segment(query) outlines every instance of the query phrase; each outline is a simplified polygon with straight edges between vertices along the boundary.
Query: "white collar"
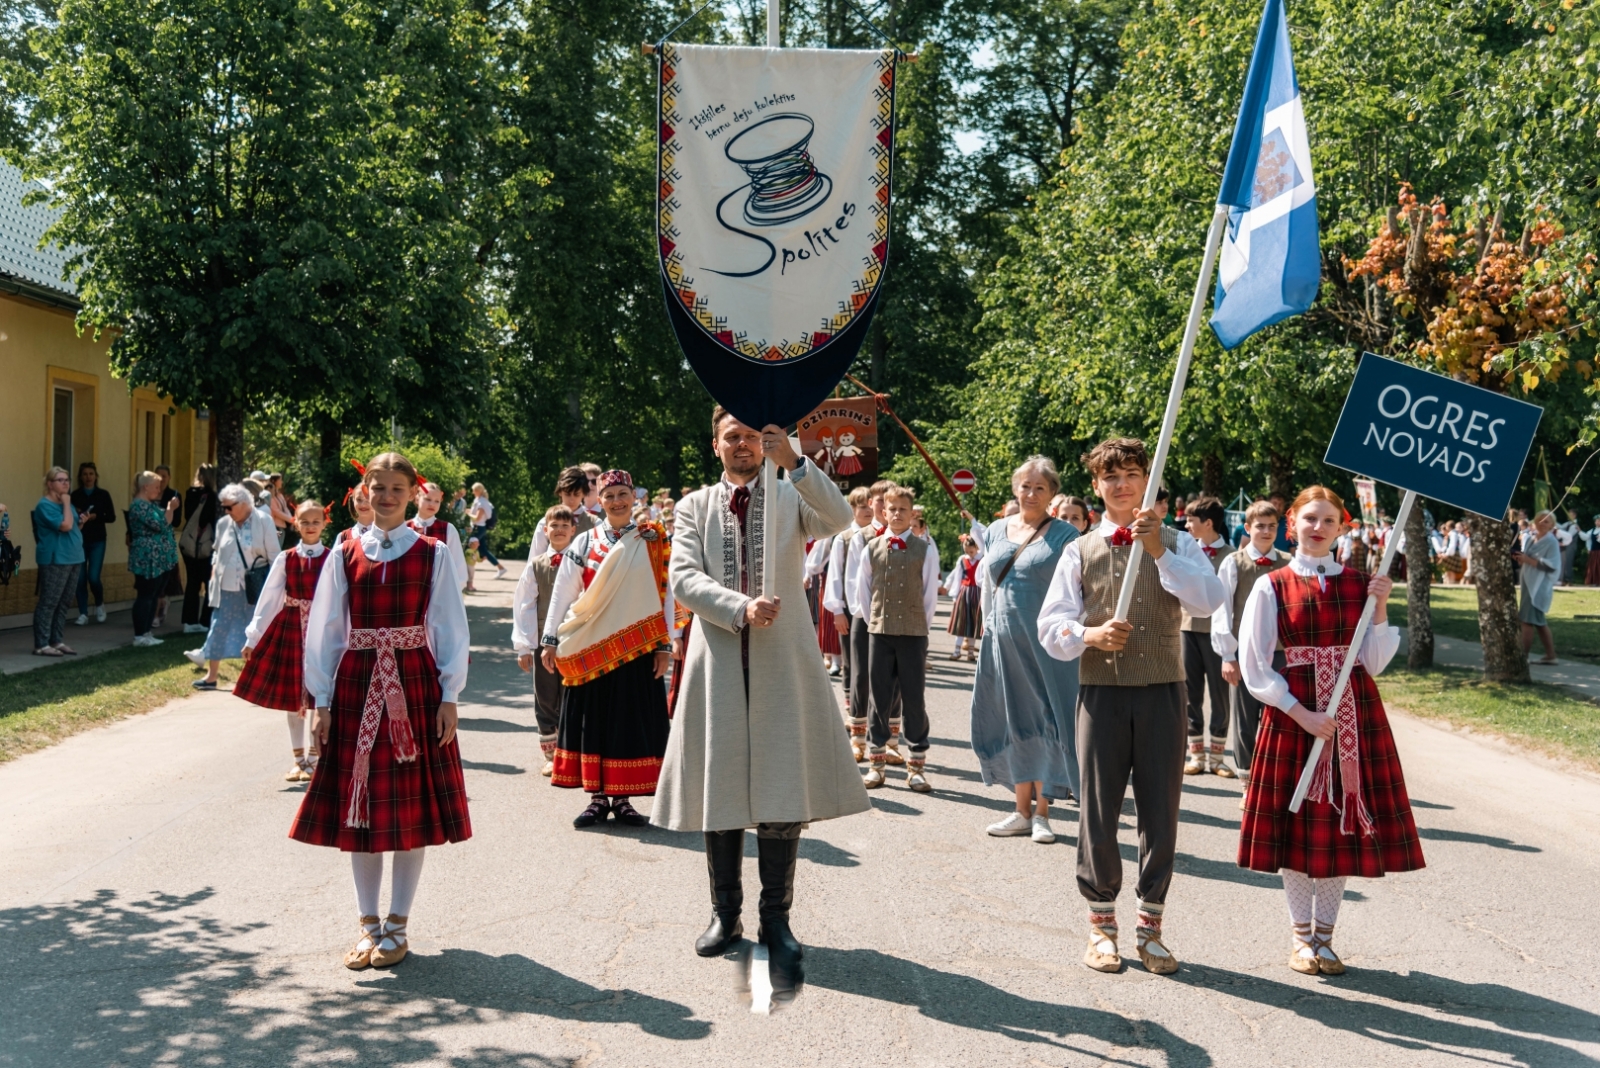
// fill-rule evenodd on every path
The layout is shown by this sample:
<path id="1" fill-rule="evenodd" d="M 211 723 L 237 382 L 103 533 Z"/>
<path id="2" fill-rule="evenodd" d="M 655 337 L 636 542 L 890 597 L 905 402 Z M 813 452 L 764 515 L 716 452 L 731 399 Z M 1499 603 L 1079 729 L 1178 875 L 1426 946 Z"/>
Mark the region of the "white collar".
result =
<path id="1" fill-rule="evenodd" d="M 1224 538 L 1219 536 L 1218 538 L 1208 545 L 1202 546 L 1205 548 L 1220 549 L 1229 547 L 1229 542 Z"/>
<path id="2" fill-rule="evenodd" d="M 1116 530 L 1121 529 L 1119 525 L 1103 514 L 1101 522 L 1095 529 L 1096 533 L 1099 533 L 1109 538 Z"/>
<path id="3" fill-rule="evenodd" d="M 408 524 L 403 523 L 391 531 L 385 532 L 375 526 L 363 530 L 359 536 L 363 555 L 374 561 L 384 560 L 389 561 L 396 559 L 414 545 L 421 536 Z M 390 547 L 384 548 L 383 543 L 385 536 L 390 540 Z"/>
<path id="4" fill-rule="evenodd" d="M 298 552 L 301 556 L 307 559 L 314 559 L 318 557 L 326 551 L 326 547 L 319 542 L 308 545 L 301 541 L 294 546 L 294 550 Z"/>
<path id="5" fill-rule="evenodd" d="M 441 519 L 437 513 L 433 517 L 427 518 L 423 518 L 419 516 L 413 516 L 406 522 L 420 529 L 433 523 Z"/>
<path id="6" fill-rule="evenodd" d="M 756 492 L 760 485 L 764 464 L 758 467 L 756 475 L 743 487 L 750 491 L 752 495 Z M 725 486 L 730 497 L 735 490 L 740 487 L 732 481 L 724 470 L 720 480 L 721 484 Z"/>
<path id="7" fill-rule="evenodd" d="M 1319 557 L 1313 557 L 1296 548 L 1289 566 L 1298 574 L 1308 577 L 1322 576 L 1333 577 L 1343 572 L 1343 566 L 1336 561 L 1331 554 Z"/>

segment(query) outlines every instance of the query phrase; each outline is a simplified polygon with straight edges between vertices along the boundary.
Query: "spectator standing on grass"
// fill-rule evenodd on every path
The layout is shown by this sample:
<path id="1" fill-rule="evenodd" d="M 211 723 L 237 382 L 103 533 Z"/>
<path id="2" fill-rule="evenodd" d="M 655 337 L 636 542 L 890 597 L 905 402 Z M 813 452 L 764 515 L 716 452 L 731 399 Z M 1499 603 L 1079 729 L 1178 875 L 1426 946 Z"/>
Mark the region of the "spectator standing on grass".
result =
<path id="1" fill-rule="evenodd" d="M 85 562 L 79 518 L 70 501 L 70 477 L 64 468 L 52 466 L 44 479 L 44 493 L 33 513 L 38 579 L 38 599 L 34 615 L 34 655 L 56 657 L 76 653 L 62 641 L 79 571 Z"/>
<path id="2" fill-rule="evenodd" d="M 474 483 L 472 487 L 474 498 L 468 514 L 472 527 L 472 536 L 478 540 L 477 548 L 479 555 L 497 568 L 497 578 L 505 578 L 506 570 L 493 553 L 490 540 L 490 533 L 496 524 L 495 509 L 488 497 L 486 487 L 481 483 Z"/>
<path id="3" fill-rule="evenodd" d="M 186 579 L 182 615 L 183 633 L 206 633 L 213 613 L 208 600 L 202 601 L 201 592 L 209 580 L 216 523 L 219 515 L 215 465 L 201 464 L 196 470 L 193 483 L 184 496 L 183 510 L 185 517 L 179 542 Z"/>
<path id="4" fill-rule="evenodd" d="M 253 609 L 246 592 L 246 575 L 258 561 L 270 565 L 280 550 L 269 513 L 254 506 L 251 492 L 240 483 L 226 486 L 217 496 L 224 512 L 218 520 L 212 559 L 208 601 L 215 613 L 204 646 L 185 654 L 194 664 L 207 667 L 207 675 L 193 684 L 198 689 L 216 689 L 221 660 L 241 657 Z"/>
<path id="5" fill-rule="evenodd" d="M 175 531 L 182 529 L 182 496 L 171 487 L 171 469 L 164 463 L 152 469 L 160 481 L 160 493 L 156 503 L 166 513 L 169 524 Z M 184 591 L 179 568 L 175 561 L 167 576 L 157 603 L 156 614 L 153 625 L 156 630 L 164 626 L 170 598 L 183 598 Z M 179 507 L 167 510 L 171 503 L 176 501 Z M 131 535 L 129 544 L 131 549 Z"/>
<path id="6" fill-rule="evenodd" d="M 1591 586 L 1600 586 L 1600 514 L 1593 516 L 1593 529 L 1579 533 L 1588 551 L 1587 569 L 1585 584 Z"/>
<path id="7" fill-rule="evenodd" d="M 1521 626 L 1521 644 L 1525 655 L 1530 651 L 1536 631 L 1545 651 L 1545 657 L 1536 663 L 1552 665 L 1557 663 L 1553 635 L 1547 619 L 1561 562 L 1559 543 L 1554 534 L 1555 515 L 1547 510 L 1538 514 L 1520 551 L 1513 553 L 1513 559 L 1521 565 L 1521 594 L 1518 615 Z"/>
<path id="8" fill-rule="evenodd" d="M 1578 536 L 1579 526 L 1575 510 L 1568 508 L 1566 521 L 1555 526 L 1555 532 L 1560 550 L 1560 566 L 1557 578 L 1558 585 L 1567 585 L 1575 581 L 1574 566 L 1579 540 Z"/>
<path id="9" fill-rule="evenodd" d="M 97 467 L 91 460 L 80 464 L 78 470 L 78 488 L 71 493 L 71 504 L 79 515 L 85 561 L 78 578 L 77 593 L 78 616 L 73 623 L 78 626 L 88 625 L 89 595 L 93 594 L 96 610 L 96 622 L 106 622 L 103 587 L 101 577 L 107 542 L 106 526 L 116 522 L 116 510 L 110 494 L 98 485 Z"/>
<path id="10" fill-rule="evenodd" d="M 136 496 L 128 512 L 128 526 L 130 537 L 128 568 L 135 578 L 136 597 L 133 610 L 134 646 L 151 647 L 162 643 L 152 633 L 158 604 L 179 561 L 170 518 L 181 504 L 175 496 L 167 501 L 165 509 L 159 503 L 163 486 L 162 480 L 154 471 L 144 471 L 135 478 Z"/>

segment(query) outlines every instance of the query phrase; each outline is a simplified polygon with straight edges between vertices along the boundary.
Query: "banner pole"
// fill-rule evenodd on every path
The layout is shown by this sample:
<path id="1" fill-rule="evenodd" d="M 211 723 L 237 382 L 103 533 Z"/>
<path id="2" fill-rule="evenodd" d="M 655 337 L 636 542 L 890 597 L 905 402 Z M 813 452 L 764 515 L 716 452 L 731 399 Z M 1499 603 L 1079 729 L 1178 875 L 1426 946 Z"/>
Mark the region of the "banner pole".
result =
<path id="1" fill-rule="evenodd" d="M 770 458 L 764 458 L 762 468 L 764 504 L 764 526 L 762 538 L 762 566 L 761 596 L 770 598 L 774 585 L 773 570 L 772 535 L 775 524 L 776 500 L 776 466 Z M 767 47 L 780 48 L 779 0 L 767 0 Z"/>
<path id="2" fill-rule="evenodd" d="M 895 421 L 919 453 L 938 480 L 959 513 L 966 515 L 967 511 L 964 504 L 945 475 L 917 437 L 888 404 L 887 395 L 876 392 L 848 372 L 845 377 L 864 392 L 875 399 L 878 407 Z"/>
<path id="3" fill-rule="evenodd" d="M 1369 594 L 1356 627 L 1325 711 L 1335 713 L 1347 688 L 1376 609 L 1376 598 Z M 1389 538 L 1374 577 L 1387 576 L 1406 522 L 1418 496 L 1415 491 L 1407 490 L 1400 505 L 1394 526 L 1396 533 Z M 1315 739 L 1312 748 L 1289 805 L 1290 813 L 1299 812 L 1308 793 L 1314 773 L 1321 759 L 1325 741 L 1320 737 Z"/>
<path id="4" fill-rule="evenodd" d="M 1228 205 L 1218 204 L 1215 209 L 1205 247 L 1201 269 L 1194 292 L 1179 357 L 1170 388 L 1155 454 L 1153 458 L 1142 508 L 1146 510 L 1154 507 L 1175 427 L 1179 406 L 1185 387 L 1209 288 L 1230 209 Z M 1132 546 L 1113 618 L 1118 621 L 1126 621 L 1133 595 L 1135 579 L 1143 554 L 1143 543 L 1135 539 Z"/>
<path id="5" fill-rule="evenodd" d="M 780 36 L 779 7 L 779 0 L 767 0 L 767 46 L 771 48 L 781 47 Z"/>

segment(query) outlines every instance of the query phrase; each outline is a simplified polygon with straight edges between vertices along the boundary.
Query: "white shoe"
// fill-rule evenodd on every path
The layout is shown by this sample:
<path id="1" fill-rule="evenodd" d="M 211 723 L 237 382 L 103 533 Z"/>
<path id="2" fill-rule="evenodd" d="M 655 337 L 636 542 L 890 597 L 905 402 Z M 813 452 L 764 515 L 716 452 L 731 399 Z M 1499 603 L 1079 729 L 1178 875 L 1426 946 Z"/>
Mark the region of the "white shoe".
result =
<path id="1" fill-rule="evenodd" d="M 107 618 L 107 614 L 103 604 L 96 607 L 95 615 L 96 622 L 104 624 Z"/>
<path id="2" fill-rule="evenodd" d="M 85 614 L 81 614 L 72 622 L 76 626 L 84 626 L 88 624 L 88 616 Z"/>
<path id="3" fill-rule="evenodd" d="M 147 648 L 161 645 L 162 641 L 148 634 L 134 637 L 132 645 L 136 647 Z"/>
<path id="4" fill-rule="evenodd" d="M 1031 819 L 1031 838 L 1035 843 L 1048 844 L 1055 842 L 1056 836 L 1051 828 L 1048 817 L 1036 815 Z"/>
<path id="5" fill-rule="evenodd" d="M 208 633 L 208 627 L 198 624 L 192 623 L 183 625 L 183 634 L 203 634 Z"/>
<path id="6" fill-rule="evenodd" d="M 201 667 L 205 666 L 205 661 L 202 649 L 186 650 L 183 655 L 192 663 L 197 667 Z"/>
<path id="7" fill-rule="evenodd" d="M 1031 822 L 1029 818 L 1013 810 L 1006 818 L 988 827 L 987 832 L 990 836 L 1007 837 L 1029 835 L 1031 828 Z"/>

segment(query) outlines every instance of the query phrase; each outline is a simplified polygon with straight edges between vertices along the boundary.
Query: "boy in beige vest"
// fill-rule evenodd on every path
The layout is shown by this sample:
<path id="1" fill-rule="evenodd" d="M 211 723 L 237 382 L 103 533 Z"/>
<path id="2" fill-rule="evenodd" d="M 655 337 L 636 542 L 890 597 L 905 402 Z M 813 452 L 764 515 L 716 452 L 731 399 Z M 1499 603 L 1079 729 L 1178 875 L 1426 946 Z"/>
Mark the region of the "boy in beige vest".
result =
<path id="1" fill-rule="evenodd" d="M 1241 779 L 1247 779 L 1253 758 L 1255 740 L 1260 726 L 1262 705 L 1243 684 L 1238 658 L 1237 624 L 1242 615 L 1244 604 L 1259 578 L 1288 564 L 1292 555 L 1274 547 L 1280 516 L 1278 508 L 1271 501 L 1256 501 L 1245 512 L 1249 542 L 1226 558 L 1217 572 L 1225 593 L 1224 601 L 1212 616 L 1210 637 L 1213 648 L 1221 658 L 1223 679 L 1233 688 L 1234 744 L 1234 761 Z M 1274 670 L 1282 673 L 1286 668 L 1281 644 L 1273 656 Z"/>
<path id="2" fill-rule="evenodd" d="M 1185 776 L 1212 772 L 1224 778 L 1235 777 L 1225 760 L 1229 715 L 1228 687 L 1222 676 L 1222 658 L 1214 651 L 1210 638 L 1210 616 L 1193 616 L 1185 611 L 1180 626 L 1188 705 L 1188 756 L 1183 769 Z M 1233 550 L 1221 533 L 1225 523 L 1225 507 L 1213 496 L 1203 495 L 1190 502 L 1187 511 L 1187 531 L 1198 544 L 1214 570 L 1218 570 Z M 1209 723 L 1204 704 L 1208 694 L 1210 699 Z M 1209 751 L 1206 737 L 1208 725 L 1210 738 Z"/>
<path id="3" fill-rule="evenodd" d="M 1038 639 L 1049 654 L 1061 660 L 1081 659 L 1080 687 L 1081 707 L 1076 725 L 1081 788 L 1076 882 L 1088 903 L 1090 932 L 1084 963 L 1098 971 L 1119 971 L 1116 908 L 1123 867 L 1116 834 L 1124 796 L 1131 775 L 1138 820 L 1137 950 L 1146 969 L 1160 975 L 1176 971 L 1178 962 L 1161 940 L 1162 917 L 1173 868 L 1182 781 L 1186 719 L 1180 627 L 1182 615 L 1209 616 L 1222 601 L 1222 586 L 1195 539 L 1162 524 L 1157 509 L 1141 510 L 1150 465 L 1143 442 L 1125 438 L 1103 441 L 1083 457 L 1105 509 L 1099 526 L 1064 546 L 1038 619 Z M 1112 618 L 1135 539 L 1143 546 L 1127 621 Z"/>
<path id="4" fill-rule="evenodd" d="M 522 671 L 533 673 L 536 702 L 535 711 L 545 763 L 540 774 L 551 777 L 559 725 L 562 686 L 559 674 L 549 669 L 537 654 L 562 555 L 576 534 L 578 521 L 573 510 L 564 504 L 549 508 L 538 526 L 544 542 L 541 551 L 538 538 L 516 588 L 513 607 L 513 644 Z M 586 512 L 582 520 L 584 530 L 590 526 Z"/>
<path id="5" fill-rule="evenodd" d="M 902 733 L 909 748 L 905 760 L 907 788 L 924 793 L 932 791 L 924 770 L 929 741 L 929 724 L 925 701 L 926 663 L 929 631 L 936 612 L 940 564 L 936 547 L 911 532 L 914 492 L 909 487 L 892 486 L 884 493 L 886 532 L 862 543 L 855 580 L 856 600 L 865 615 L 868 635 L 868 670 L 871 692 L 870 767 L 863 784 L 870 790 L 885 784 L 889 744 Z M 897 698 L 900 706 L 899 724 L 891 720 Z"/>

